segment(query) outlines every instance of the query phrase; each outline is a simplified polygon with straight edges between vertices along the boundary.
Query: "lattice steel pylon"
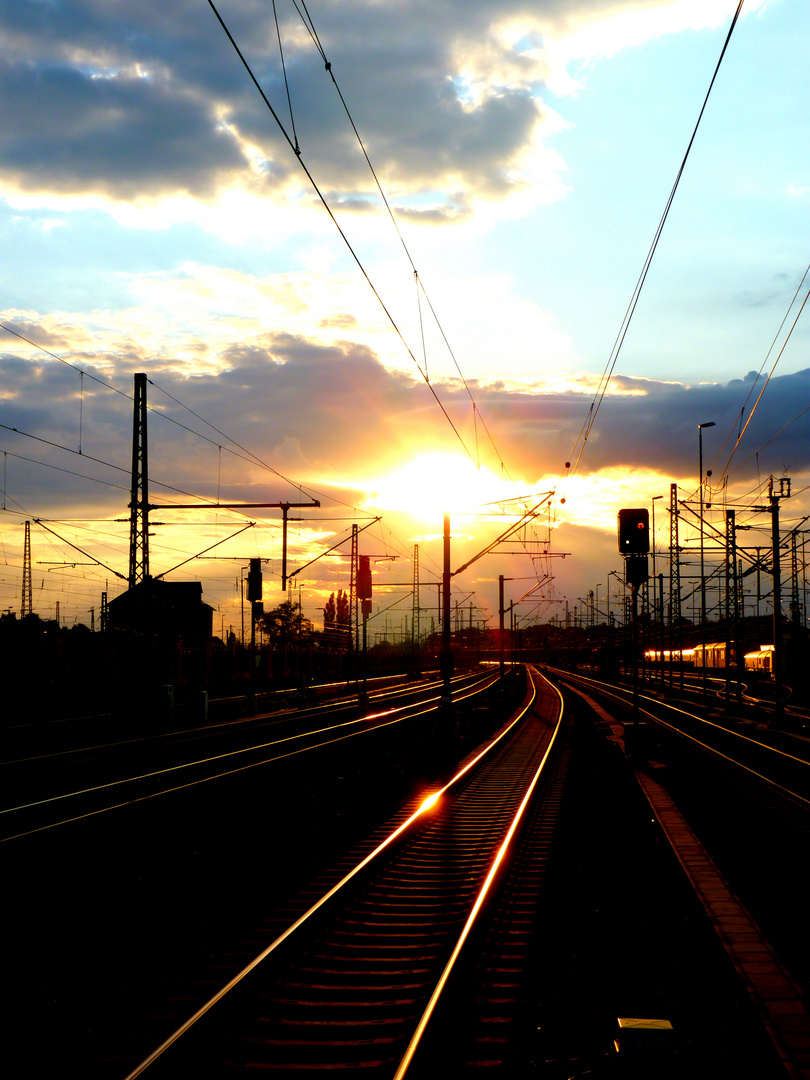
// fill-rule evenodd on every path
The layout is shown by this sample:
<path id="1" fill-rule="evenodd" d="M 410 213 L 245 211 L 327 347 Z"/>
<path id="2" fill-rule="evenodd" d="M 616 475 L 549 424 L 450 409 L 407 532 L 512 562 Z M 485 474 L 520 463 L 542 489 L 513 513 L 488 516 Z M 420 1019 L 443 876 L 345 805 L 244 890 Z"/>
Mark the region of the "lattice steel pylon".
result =
<path id="1" fill-rule="evenodd" d="M 22 583 L 21 612 L 22 618 L 33 613 L 32 602 L 32 574 L 31 551 L 30 528 L 30 521 L 25 521 L 24 546 L 23 572 Z"/>
<path id="2" fill-rule="evenodd" d="M 791 581 L 792 583 L 790 609 L 792 622 L 797 625 L 801 625 L 802 620 L 801 613 L 799 582 L 798 555 L 797 532 L 795 529 L 792 534 L 791 557 Z"/>
<path id="3" fill-rule="evenodd" d="M 727 650 L 726 667 L 737 666 L 739 658 L 739 592 L 737 574 L 736 521 L 735 510 L 726 510 L 725 567 L 726 620 L 727 626 L 726 638 Z"/>
<path id="4" fill-rule="evenodd" d="M 360 645 L 359 636 L 360 632 L 359 603 L 357 592 L 358 542 L 358 526 L 353 523 L 351 539 L 350 574 L 349 599 L 350 623 L 350 638 L 353 630 L 355 655 L 360 655 Z"/>
<path id="5" fill-rule="evenodd" d="M 419 646 L 420 634 L 420 613 L 419 590 L 419 545 L 415 544 L 413 550 L 413 585 L 412 608 L 412 654 L 415 658 Z"/>
<path id="6" fill-rule="evenodd" d="M 128 582 L 130 589 L 149 577 L 148 476 L 146 395 L 146 376 L 143 372 L 135 374 L 133 425 L 130 516 L 129 571 Z"/>
<path id="7" fill-rule="evenodd" d="M 678 503 L 677 484 L 672 483 L 671 487 L 670 508 L 670 628 L 679 626 L 681 615 L 680 560 L 680 554 L 678 520 L 679 516 Z"/>
<path id="8" fill-rule="evenodd" d="M 670 492 L 670 570 L 669 593 L 670 597 L 669 628 L 671 665 L 676 653 L 682 654 L 681 604 L 680 562 L 680 552 L 678 522 L 679 517 L 677 484 L 672 482 Z M 683 667 L 681 654 L 678 666 L 680 674 L 680 685 L 683 686 Z"/>

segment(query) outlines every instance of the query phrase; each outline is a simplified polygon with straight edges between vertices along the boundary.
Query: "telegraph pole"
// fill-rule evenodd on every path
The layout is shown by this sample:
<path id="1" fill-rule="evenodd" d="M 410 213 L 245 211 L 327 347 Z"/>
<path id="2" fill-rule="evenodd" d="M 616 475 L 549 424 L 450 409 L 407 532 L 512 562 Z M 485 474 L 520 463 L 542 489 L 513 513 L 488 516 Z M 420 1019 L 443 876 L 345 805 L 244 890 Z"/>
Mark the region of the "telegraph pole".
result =
<path id="1" fill-rule="evenodd" d="M 198 509 L 206 504 L 200 502 L 185 504 L 178 503 L 162 505 L 149 503 L 148 493 L 147 415 L 146 392 L 146 374 L 140 373 L 134 375 L 134 399 L 130 515 L 129 589 L 149 578 L 149 524 L 148 519 L 150 510 L 168 510 Z M 287 591 L 287 537 L 288 513 L 291 508 L 320 507 L 320 501 L 313 500 L 307 503 L 220 503 L 212 504 L 215 509 L 280 508 L 283 514 L 282 591 Z"/>

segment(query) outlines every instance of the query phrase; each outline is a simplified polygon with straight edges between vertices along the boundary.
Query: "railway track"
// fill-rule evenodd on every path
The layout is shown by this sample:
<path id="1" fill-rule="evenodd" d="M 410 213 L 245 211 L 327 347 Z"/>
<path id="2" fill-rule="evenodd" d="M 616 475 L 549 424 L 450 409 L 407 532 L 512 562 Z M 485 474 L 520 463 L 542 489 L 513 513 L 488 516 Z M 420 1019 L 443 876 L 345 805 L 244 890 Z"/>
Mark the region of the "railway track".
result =
<path id="1" fill-rule="evenodd" d="M 759 1080 L 782 1078 L 772 1051 L 688 884 L 653 823 L 633 772 L 575 695 L 485 899 L 480 892 L 556 726 L 560 698 L 535 672 L 541 702 L 522 723 L 524 742 L 487 777 L 477 751 L 450 773 L 464 729 L 469 748 L 484 717 L 459 712 L 441 747 L 442 724 L 389 726 L 374 737 L 299 757 L 294 768 L 272 767 L 253 773 L 253 790 L 231 779 L 197 788 L 200 797 L 156 801 L 93 819 L 64 833 L 46 831 L 6 847 L 15 903 L 10 920 L 22 930 L 9 949 L 18 996 L 6 1019 L 28 1051 L 27 1075 L 48 1075 L 68 1061 L 93 1080 L 121 1080 L 128 1075 L 220 1078 L 251 1069 L 292 1075 L 357 1066 L 383 1078 L 481 1075 L 568 1077 L 615 1077 L 614 1035 L 617 1016 L 671 1017 L 683 1049 L 676 1076 L 742 1075 L 752 1062 Z M 441 792 L 433 806 L 423 806 L 427 792 Z M 53 1038 L 38 1038 L 43 1022 Z"/>
<path id="2" fill-rule="evenodd" d="M 481 753 L 462 765 L 458 773 L 319 899 L 156 1050 L 129 1076 L 227 1075 L 246 1069 L 270 1069 L 281 1075 L 360 1067 L 377 1075 L 400 1078 L 418 1065 L 418 1049 L 436 1009 L 442 1008 L 442 1033 L 455 1010 L 448 1000 L 469 982 L 456 974 L 469 937 L 478 934 L 493 886 L 518 848 L 516 836 L 537 788 L 546 788 L 538 804 L 548 816 L 554 806 L 552 762 L 562 724 L 561 697 L 539 673 L 531 671 L 532 692 L 519 716 Z M 548 840 L 549 821 L 526 830 L 535 844 Z M 502 1009 L 510 995 L 502 986 L 492 985 L 489 993 Z"/>
<path id="3" fill-rule="evenodd" d="M 74 822 L 162 795 L 173 794 L 204 783 L 365 735 L 379 728 L 415 718 L 437 708 L 440 701 L 441 683 L 381 691 L 375 694 L 367 709 L 359 710 L 356 701 L 348 705 L 322 705 L 281 715 L 273 714 L 237 724 L 216 725 L 153 737 L 81 747 L 76 750 L 0 762 L 3 795 L 0 807 L 0 843 Z M 494 671 L 458 677 L 454 682 L 454 693 L 459 702 L 490 687 L 497 677 Z"/>
<path id="4" fill-rule="evenodd" d="M 655 754 L 666 735 L 690 741 L 696 749 L 711 753 L 731 767 L 744 771 L 750 780 L 767 785 L 776 794 L 792 802 L 804 812 L 810 811 L 810 743 L 783 733 L 755 726 L 749 720 L 710 710 L 705 705 L 683 702 L 674 703 L 641 692 L 639 696 L 639 719 L 645 727 L 639 727 L 639 737 L 645 740 L 647 753 Z M 557 678 L 604 701 L 627 725 L 632 735 L 632 691 L 605 683 L 595 678 L 556 671 Z"/>
<path id="5" fill-rule="evenodd" d="M 558 682 L 573 689 L 621 739 L 630 735 L 631 756 L 642 788 L 727 951 L 744 980 L 791 1077 L 810 1077 L 810 938 L 802 896 L 805 888 L 804 854 L 810 842 L 810 768 L 807 740 L 753 727 L 727 716 L 707 715 L 642 696 L 636 718 L 627 695 L 590 678 L 558 672 Z"/>

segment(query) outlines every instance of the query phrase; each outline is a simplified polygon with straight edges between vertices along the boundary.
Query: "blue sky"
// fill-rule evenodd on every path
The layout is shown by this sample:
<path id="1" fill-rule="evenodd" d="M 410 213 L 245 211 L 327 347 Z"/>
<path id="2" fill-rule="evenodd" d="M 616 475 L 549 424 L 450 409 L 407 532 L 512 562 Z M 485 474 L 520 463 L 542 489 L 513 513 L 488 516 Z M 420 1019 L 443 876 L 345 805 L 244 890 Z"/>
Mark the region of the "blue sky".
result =
<path id="1" fill-rule="evenodd" d="M 133 372 L 148 372 L 150 405 L 209 440 L 156 416 L 149 422 L 152 479 L 200 496 L 294 501 L 297 485 L 322 501 L 321 524 L 300 525 L 296 554 L 302 564 L 353 520 L 384 516 L 372 546 L 391 544 L 404 567 L 418 538 L 426 573 L 438 570 L 437 521 L 413 518 L 415 500 L 435 517 L 449 486 L 465 505 L 554 489 L 551 547 L 571 554 L 554 562 L 537 616 L 560 614 L 617 568 L 615 519 L 621 505 L 645 504 L 676 481 L 691 498 L 697 483 L 697 423 L 713 419 L 703 455 L 713 471 L 714 507 L 752 505 L 768 475 L 791 475 L 794 494 L 784 513 L 798 522 L 807 506 L 809 376 L 806 317 L 800 318 L 726 474 L 724 464 L 786 337 L 767 355 L 808 264 L 810 209 L 809 83 L 810 11 L 802 0 L 763 0 L 744 4 L 610 384 L 574 476 L 565 475 L 717 63 L 735 6 L 725 0 L 615 3 L 582 0 L 310 4 L 312 19 L 408 247 L 389 222 L 320 59 L 290 5 L 277 4 L 300 152 L 403 337 L 398 337 L 205 3 L 0 2 L 0 92 L 9 122 L 0 136 L 0 226 L 7 256 L 0 271 L 4 323 L 87 375 L 6 333 L 0 336 L 0 442 L 5 461 L 0 608 L 19 608 L 23 521 L 38 516 L 107 563 L 126 570 L 126 513 L 131 403 L 88 376 L 131 394 Z M 282 121 L 291 131 L 270 6 L 223 0 L 219 12 L 241 45 Z M 279 599 L 277 519 L 243 537 L 230 562 L 192 564 L 223 621 L 235 618 L 234 564 L 257 554 L 270 559 L 268 605 Z M 42 571 L 39 603 L 85 618 L 108 580 L 99 568 Z M 546 575 L 548 564 L 490 555 L 456 583 L 493 616 L 499 573 Z M 155 539 L 154 572 L 227 533 L 226 514 L 194 531 L 198 516 Z M 477 512 L 454 523 L 460 564 L 503 524 Z M 314 618 L 346 569 L 326 559 L 306 576 L 305 606 Z M 53 563 L 71 556 L 50 534 L 39 537 Z M 238 443 L 276 473 L 232 453 Z M 413 265 L 428 296 L 417 297 Z"/>

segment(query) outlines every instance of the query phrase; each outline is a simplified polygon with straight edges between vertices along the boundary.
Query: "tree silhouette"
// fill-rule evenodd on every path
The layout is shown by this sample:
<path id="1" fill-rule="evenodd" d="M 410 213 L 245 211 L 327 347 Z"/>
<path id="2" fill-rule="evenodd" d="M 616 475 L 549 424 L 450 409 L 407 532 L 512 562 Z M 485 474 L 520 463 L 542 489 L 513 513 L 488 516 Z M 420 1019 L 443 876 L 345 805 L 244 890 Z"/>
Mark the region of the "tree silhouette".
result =
<path id="1" fill-rule="evenodd" d="M 283 644 L 290 645 L 307 643 L 311 640 L 313 629 L 311 621 L 304 616 L 300 604 L 294 601 L 286 601 L 276 607 L 264 613 L 259 622 L 263 631 L 270 639 L 273 644 Z"/>
<path id="2" fill-rule="evenodd" d="M 351 618 L 350 601 L 348 593 L 340 589 L 336 595 L 333 591 L 323 610 L 324 637 L 329 644 L 341 648 L 347 649 L 351 648 Z"/>

